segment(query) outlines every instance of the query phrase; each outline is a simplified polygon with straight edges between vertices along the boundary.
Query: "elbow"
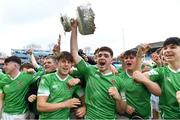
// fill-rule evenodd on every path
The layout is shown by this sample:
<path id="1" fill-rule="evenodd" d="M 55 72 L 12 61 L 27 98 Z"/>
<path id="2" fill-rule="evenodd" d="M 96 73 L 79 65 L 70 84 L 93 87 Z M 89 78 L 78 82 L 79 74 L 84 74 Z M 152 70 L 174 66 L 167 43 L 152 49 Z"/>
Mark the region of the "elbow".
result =
<path id="1" fill-rule="evenodd" d="M 161 89 L 159 89 L 155 91 L 154 94 L 156 96 L 160 96 L 161 94 Z"/>
<path id="2" fill-rule="evenodd" d="M 43 103 L 37 103 L 37 110 L 40 112 L 45 112 L 47 111 L 43 108 L 45 108 Z"/>

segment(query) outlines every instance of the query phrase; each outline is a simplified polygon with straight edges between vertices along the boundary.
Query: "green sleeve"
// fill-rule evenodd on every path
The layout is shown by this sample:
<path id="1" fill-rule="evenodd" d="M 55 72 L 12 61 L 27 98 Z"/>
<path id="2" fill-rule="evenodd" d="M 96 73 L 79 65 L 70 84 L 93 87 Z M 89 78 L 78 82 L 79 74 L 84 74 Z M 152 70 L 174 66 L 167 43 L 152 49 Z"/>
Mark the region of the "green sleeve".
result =
<path id="1" fill-rule="evenodd" d="M 38 89 L 38 96 L 49 96 L 50 92 L 49 88 L 49 84 L 46 77 L 47 76 L 43 76 L 40 82 Z"/>
<path id="2" fill-rule="evenodd" d="M 157 67 L 159 68 L 155 68 L 151 70 L 148 72 L 150 79 L 151 80 L 160 84 L 162 79 L 164 78 L 162 78 L 163 76 L 162 70 L 163 71 L 162 67 Z"/>
<path id="3" fill-rule="evenodd" d="M 89 74 L 89 67 L 88 69 L 89 64 L 88 66 L 87 64 L 83 59 L 77 64 L 76 65 L 77 68 L 80 73 L 81 74 L 85 75 Z"/>
<path id="4" fill-rule="evenodd" d="M 39 67 L 38 69 L 37 67 L 37 72 L 33 75 L 33 79 L 32 82 L 36 82 L 34 81 L 38 80 L 38 78 L 42 77 L 45 73 L 45 69 L 44 71 L 43 67 Z"/>

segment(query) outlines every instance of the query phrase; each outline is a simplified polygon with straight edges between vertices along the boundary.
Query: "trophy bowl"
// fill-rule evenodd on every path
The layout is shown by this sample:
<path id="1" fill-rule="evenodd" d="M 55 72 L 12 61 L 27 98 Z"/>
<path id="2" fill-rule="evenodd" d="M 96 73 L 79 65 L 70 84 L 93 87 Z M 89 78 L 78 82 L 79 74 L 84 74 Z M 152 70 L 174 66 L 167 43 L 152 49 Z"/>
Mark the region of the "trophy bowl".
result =
<path id="1" fill-rule="evenodd" d="M 85 35 L 93 34 L 94 33 L 96 26 L 95 28 L 94 18 L 95 20 L 95 15 L 93 11 L 90 7 L 89 5 L 84 6 L 82 5 L 83 6 L 78 6 L 77 9 L 77 15 L 78 27 L 80 34 Z M 70 18 L 66 15 L 61 15 L 60 20 L 65 32 L 69 32 L 71 31 L 71 27 Z"/>
<path id="2" fill-rule="evenodd" d="M 62 25 L 65 32 L 70 32 L 71 30 L 71 26 L 70 19 L 67 15 L 63 15 L 63 17 L 61 14 L 60 20 Z"/>

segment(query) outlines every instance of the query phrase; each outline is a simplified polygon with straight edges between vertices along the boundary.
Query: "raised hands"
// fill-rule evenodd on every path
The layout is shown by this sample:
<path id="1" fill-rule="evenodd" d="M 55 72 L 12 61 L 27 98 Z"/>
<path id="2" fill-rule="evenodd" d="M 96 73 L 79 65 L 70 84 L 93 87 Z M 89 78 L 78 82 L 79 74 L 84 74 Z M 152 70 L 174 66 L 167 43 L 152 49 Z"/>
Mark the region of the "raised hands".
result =
<path id="1" fill-rule="evenodd" d="M 59 33 L 59 38 L 57 40 L 57 44 L 54 45 L 53 50 L 52 50 L 54 55 L 58 56 L 60 53 L 60 49 L 61 39 L 61 35 Z"/>
<path id="2" fill-rule="evenodd" d="M 33 53 L 33 51 L 34 50 L 30 49 L 29 50 L 28 49 L 26 53 L 30 55 L 34 54 Z"/>
<path id="3" fill-rule="evenodd" d="M 148 51 L 150 49 L 150 45 L 146 44 L 141 44 L 138 46 L 137 57 L 141 57 L 145 55 Z"/>
<path id="4" fill-rule="evenodd" d="M 76 29 L 77 29 L 78 24 L 77 20 L 73 19 L 71 19 L 71 30 Z"/>

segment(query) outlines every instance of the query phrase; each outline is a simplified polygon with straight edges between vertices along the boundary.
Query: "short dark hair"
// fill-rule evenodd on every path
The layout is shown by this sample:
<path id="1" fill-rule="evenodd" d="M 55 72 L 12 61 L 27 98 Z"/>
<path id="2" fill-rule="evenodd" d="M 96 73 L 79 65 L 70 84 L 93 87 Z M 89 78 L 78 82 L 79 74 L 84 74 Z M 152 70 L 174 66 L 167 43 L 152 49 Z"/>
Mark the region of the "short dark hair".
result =
<path id="1" fill-rule="evenodd" d="M 124 56 L 130 56 L 131 55 L 136 56 L 137 52 L 137 49 L 133 48 L 135 49 L 131 49 L 124 52 Z"/>
<path id="2" fill-rule="evenodd" d="M 82 57 L 85 55 L 86 56 L 87 56 L 85 52 L 84 54 L 84 51 L 81 49 L 78 50 L 78 55 Z"/>
<path id="3" fill-rule="evenodd" d="M 164 47 L 171 44 L 180 46 L 180 38 L 176 37 L 171 37 L 169 38 L 168 38 L 164 41 L 163 46 Z"/>
<path id="4" fill-rule="evenodd" d="M 46 59 L 53 59 L 51 60 L 57 61 L 57 58 L 59 58 L 55 55 L 49 55 L 44 58 Z"/>
<path id="5" fill-rule="evenodd" d="M 15 62 L 20 65 L 21 65 L 21 59 L 19 57 L 15 56 L 11 56 L 7 58 L 4 60 L 4 63 Z"/>
<path id="6" fill-rule="evenodd" d="M 94 52 L 94 56 L 95 55 L 98 53 L 99 49 L 98 47 Z"/>
<path id="7" fill-rule="evenodd" d="M 105 51 L 110 53 L 111 57 L 113 57 L 113 53 L 112 49 L 106 46 L 102 46 L 104 47 L 100 47 L 98 51 L 98 53 L 102 51 Z"/>
<path id="8" fill-rule="evenodd" d="M 23 63 L 20 68 L 20 70 L 24 70 L 22 69 L 25 68 L 30 69 L 30 68 L 34 69 L 34 66 L 30 63 Z"/>
<path id="9" fill-rule="evenodd" d="M 59 58 L 57 58 L 59 62 L 60 59 L 64 59 L 72 63 L 73 63 L 73 56 L 71 55 L 72 54 L 66 51 L 62 51 L 58 57 Z"/>

